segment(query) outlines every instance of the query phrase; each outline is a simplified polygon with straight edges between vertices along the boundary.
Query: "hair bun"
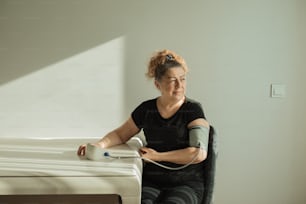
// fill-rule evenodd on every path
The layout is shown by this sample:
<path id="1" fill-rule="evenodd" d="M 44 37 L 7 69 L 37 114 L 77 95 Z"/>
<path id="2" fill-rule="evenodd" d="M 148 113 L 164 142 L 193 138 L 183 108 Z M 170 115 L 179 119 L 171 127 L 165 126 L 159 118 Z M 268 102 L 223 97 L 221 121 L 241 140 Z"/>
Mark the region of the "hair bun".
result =
<path id="1" fill-rule="evenodd" d="M 187 73 L 188 69 L 188 68 L 183 58 L 174 52 L 170 50 L 166 49 L 163 50 L 155 52 L 151 58 L 150 59 L 148 65 L 148 70 L 146 74 L 147 77 L 150 78 L 160 79 L 161 75 L 163 75 L 167 69 L 173 67 L 177 66 L 181 66 Z"/>

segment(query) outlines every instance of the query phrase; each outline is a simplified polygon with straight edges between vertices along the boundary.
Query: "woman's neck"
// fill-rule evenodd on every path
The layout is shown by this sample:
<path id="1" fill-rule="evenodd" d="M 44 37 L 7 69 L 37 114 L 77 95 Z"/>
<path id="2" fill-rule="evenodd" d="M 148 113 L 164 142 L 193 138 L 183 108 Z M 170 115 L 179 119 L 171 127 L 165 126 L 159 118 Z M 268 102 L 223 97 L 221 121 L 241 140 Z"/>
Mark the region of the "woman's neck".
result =
<path id="1" fill-rule="evenodd" d="M 178 100 L 170 100 L 162 96 L 161 96 L 157 99 L 159 104 L 159 105 L 166 109 L 170 109 L 174 108 L 179 107 L 183 104 L 185 100 L 185 96 L 182 98 Z"/>

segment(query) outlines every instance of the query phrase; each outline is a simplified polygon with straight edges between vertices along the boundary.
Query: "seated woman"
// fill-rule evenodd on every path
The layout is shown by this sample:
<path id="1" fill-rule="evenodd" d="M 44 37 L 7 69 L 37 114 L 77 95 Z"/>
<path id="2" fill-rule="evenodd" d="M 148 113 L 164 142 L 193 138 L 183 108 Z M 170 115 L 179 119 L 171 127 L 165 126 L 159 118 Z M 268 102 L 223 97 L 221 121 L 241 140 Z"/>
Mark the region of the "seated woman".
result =
<path id="1" fill-rule="evenodd" d="M 121 126 L 104 136 L 101 140 L 94 144 L 99 147 L 106 148 L 127 142 L 132 137 L 143 130 L 147 142 L 147 146 L 140 149 L 140 155 L 146 161 L 151 160 L 173 168 L 172 170 L 160 167 L 151 162 L 146 162 L 143 169 L 142 192 L 142 197 L 141 199 L 143 204 L 163 203 L 184 204 L 200 204 L 202 200 L 204 190 L 203 179 L 203 162 L 206 158 L 207 154 L 207 149 L 209 125 L 205 118 L 201 105 L 197 102 L 185 96 L 186 90 L 186 76 L 188 69 L 184 59 L 172 51 L 168 50 L 162 50 L 154 54 L 149 61 L 147 76 L 154 79 L 155 86 L 160 92 L 160 96 L 143 102 L 133 111 L 127 121 Z M 85 155 L 86 149 L 86 144 L 79 146 L 78 155 Z M 183 168 L 178 168 L 186 164 L 190 164 Z"/>

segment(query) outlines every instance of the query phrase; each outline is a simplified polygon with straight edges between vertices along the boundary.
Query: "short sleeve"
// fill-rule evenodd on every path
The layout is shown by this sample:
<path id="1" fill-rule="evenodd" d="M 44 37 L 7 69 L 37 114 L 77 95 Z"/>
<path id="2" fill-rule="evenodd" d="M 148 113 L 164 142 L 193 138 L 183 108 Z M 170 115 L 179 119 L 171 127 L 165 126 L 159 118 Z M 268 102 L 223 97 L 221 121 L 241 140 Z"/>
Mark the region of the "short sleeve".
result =
<path id="1" fill-rule="evenodd" d="M 134 122 L 139 129 L 142 129 L 143 128 L 143 124 L 145 115 L 145 106 L 143 102 L 142 104 L 141 104 L 137 107 L 136 108 L 131 114 L 131 116 Z"/>
<path id="2" fill-rule="evenodd" d="M 199 102 L 190 102 L 190 104 L 188 106 L 188 114 L 187 119 L 188 123 L 192 122 L 194 120 L 201 118 L 206 119 L 202 106 Z"/>

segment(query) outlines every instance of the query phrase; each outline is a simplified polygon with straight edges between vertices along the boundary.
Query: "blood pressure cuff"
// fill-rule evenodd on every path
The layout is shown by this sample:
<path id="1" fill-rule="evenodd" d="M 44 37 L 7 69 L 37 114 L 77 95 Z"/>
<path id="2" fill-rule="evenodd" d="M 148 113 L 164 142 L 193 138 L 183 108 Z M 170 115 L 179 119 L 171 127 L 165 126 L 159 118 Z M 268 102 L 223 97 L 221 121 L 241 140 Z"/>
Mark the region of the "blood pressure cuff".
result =
<path id="1" fill-rule="evenodd" d="M 189 129 L 189 143 L 190 147 L 195 147 L 200 148 L 206 151 L 208 150 L 209 128 L 204 126 L 195 126 Z"/>

